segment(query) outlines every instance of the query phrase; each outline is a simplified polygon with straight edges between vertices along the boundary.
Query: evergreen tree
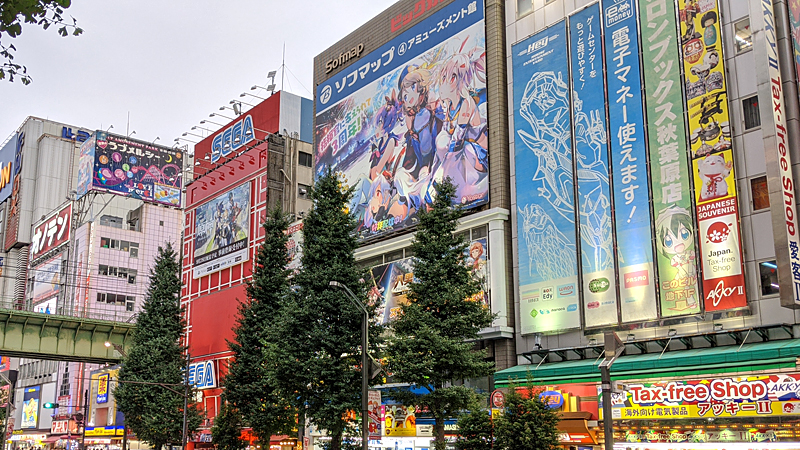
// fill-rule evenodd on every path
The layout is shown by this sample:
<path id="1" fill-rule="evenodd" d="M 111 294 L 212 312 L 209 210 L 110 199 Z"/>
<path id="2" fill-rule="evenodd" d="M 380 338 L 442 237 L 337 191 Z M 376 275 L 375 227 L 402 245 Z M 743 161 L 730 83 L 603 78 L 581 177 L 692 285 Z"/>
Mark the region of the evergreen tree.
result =
<path id="1" fill-rule="evenodd" d="M 249 443 L 241 438 L 242 420 L 241 414 L 234 408 L 228 404 L 223 402 L 221 409 L 214 419 L 214 424 L 211 429 L 212 438 L 217 450 L 244 450 Z"/>
<path id="2" fill-rule="evenodd" d="M 474 408 L 471 412 L 461 415 L 458 420 L 458 426 L 459 434 L 455 442 L 456 450 L 491 450 L 493 441 L 493 426 L 490 412 L 485 409 L 479 408 Z"/>
<path id="3" fill-rule="evenodd" d="M 146 442 L 156 450 L 160 450 L 167 443 L 181 443 L 184 400 L 183 372 L 186 364 L 185 353 L 186 347 L 181 344 L 181 338 L 185 325 L 180 304 L 180 264 L 176 253 L 170 243 L 165 248 L 159 247 L 155 263 L 150 272 L 150 282 L 142 311 L 138 316 L 131 346 L 123 360 L 119 375 L 119 383 L 114 392 L 118 407 L 125 415 L 127 425 L 139 439 Z M 190 389 L 187 413 L 188 433 L 195 432 L 201 421 L 198 409 L 190 402 L 194 395 Z"/>
<path id="4" fill-rule="evenodd" d="M 245 424 L 251 427 L 259 441 L 268 445 L 271 435 L 290 434 L 296 423 L 295 411 L 287 400 L 279 396 L 276 389 L 274 373 L 276 357 L 274 347 L 280 337 L 271 333 L 289 293 L 289 272 L 286 267 L 288 260 L 287 246 L 288 238 L 285 232 L 289 224 L 288 219 L 280 208 L 275 208 L 263 225 L 265 232 L 265 239 L 256 256 L 252 281 L 247 284 L 247 298 L 240 303 L 234 331 L 234 340 L 228 344 L 234 356 L 228 366 L 228 372 L 223 382 L 225 390 L 223 396 L 241 414 Z"/>
<path id="5" fill-rule="evenodd" d="M 505 397 L 504 415 L 495 420 L 495 448 L 502 450 L 515 450 L 519 449 L 540 450 L 555 450 L 560 448 L 559 433 L 557 427 L 559 420 L 558 413 L 539 397 L 538 393 L 529 387 L 526 399 L 512 386 L 511 386 L 508 393 Z"/>
<path id="6" fill-rule="evenodd" d="M 337 175 L 329 169 L 317 181 L 310 193 L 313 206 L 304 220 L 304 242 L 301 271 L 295 275 L 293 301 L 288 303 L 278 324 L 281 341 L 276 347 L 277 376 L 284 396 L 293 395 L 294 404 L 317 427 L 327 430 L 333 450 L 340 450 L 345 433 L 354 431 L 353 424 L 345 418 L 348 412 L 361 410 L 361 388 L 360 355 L 362 312 L 343 291 L 330 285 L 330 281 L 336 281 L 350 288 L 360 302 L 368 308 L 370 317 L 374 317 L 374 305 L 367 305 L 366 272 L 356 266 L 354 255 L 357 244 L 354 231 L 357 224 L 347 209 L 353 189 L 344 189 Z M 373 325 L 370 329 L 370 343 L 376 343 L 380 329 Z"/>
<path id="7" fill-rule="evenodd" d="M 485 352 L 475 350 L 471 341 L 478 340 L 478 331 L 492 324 L 493 316 L 480 302 L 467 300 L 481 290 L 480 280 L 475 278 L 463 260 L 467 243 L 462 235 L 453 235 L 463 211 L 452 203 L 456 189 L 449 177 L 436 186 L 436 195 L 428 211 L 420 211 L 418 228 L 411 247 L 414 258 L 414 280 L 409 286 L 408 303 L 402 307 L 400 316 L 391 325 L 392 335 L 388 340 L 387 356 L 389 369 L 395 382 L 408 383 L 424 388 L 427 393 L 414 397 L 407 392 L 392 392 L 393 396 L 400 402 L 426 407 L 435 420 L 434 430 L 436 450 L 444 450 L 446 446 L 444 424 L 446 418 L 455 416 L 468 407 L 474 396 L 469 388 L 462 386 L 447 386 L 451 381 L 487 376 L 493 372 L 493 364 L 485 361 Z"/>

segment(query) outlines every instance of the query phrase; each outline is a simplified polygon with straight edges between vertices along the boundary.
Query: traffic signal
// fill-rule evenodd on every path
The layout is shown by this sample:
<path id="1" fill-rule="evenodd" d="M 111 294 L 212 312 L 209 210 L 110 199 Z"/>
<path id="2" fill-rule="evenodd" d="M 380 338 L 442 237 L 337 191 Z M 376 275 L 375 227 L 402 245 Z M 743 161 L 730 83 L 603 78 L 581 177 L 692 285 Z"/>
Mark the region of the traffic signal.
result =
<path id="1" fill-rule="evenodd" d="M 58 408 L 59 405 L 57 403 L 47 402 L 43 404 L 43 408 L 46 409 L 53 409 Z"/>

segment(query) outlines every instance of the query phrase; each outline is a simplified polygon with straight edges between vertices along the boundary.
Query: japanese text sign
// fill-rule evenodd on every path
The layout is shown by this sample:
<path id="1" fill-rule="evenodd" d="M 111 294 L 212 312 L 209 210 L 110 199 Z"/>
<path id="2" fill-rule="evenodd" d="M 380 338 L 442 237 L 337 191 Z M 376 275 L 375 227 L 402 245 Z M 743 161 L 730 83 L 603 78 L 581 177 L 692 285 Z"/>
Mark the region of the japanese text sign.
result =
<path id="1" fill-rule="evenodd" d="M 30 247 L 30 260 L 34 262 L 39 258 L 69 241 L 72 217 L 72 203 L 65 205 L 58 212 L 48 217 L 38 224 L 33 227 L 32 241 Z"/>

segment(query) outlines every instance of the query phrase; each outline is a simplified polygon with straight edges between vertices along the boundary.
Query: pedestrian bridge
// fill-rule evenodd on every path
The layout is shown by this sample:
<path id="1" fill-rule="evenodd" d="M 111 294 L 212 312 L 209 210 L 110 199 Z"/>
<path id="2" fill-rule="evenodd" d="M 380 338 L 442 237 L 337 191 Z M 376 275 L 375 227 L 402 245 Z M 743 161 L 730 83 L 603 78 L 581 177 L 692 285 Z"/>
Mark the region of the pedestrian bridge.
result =
<path id="1" fill-rule="evenodd" d="M 134 323 L 119 322 L 78 317 L 45 314 L 37 312 L 0 308 L 0 355 L 5 356 L 64 361 L 95 363 L 112 363 L 121 360 L 121 353 L 114 346 L 106 347 L 105 342 L 111 342 L 124 351 L 131 342 L 131 335 L 135 327 Z"/>

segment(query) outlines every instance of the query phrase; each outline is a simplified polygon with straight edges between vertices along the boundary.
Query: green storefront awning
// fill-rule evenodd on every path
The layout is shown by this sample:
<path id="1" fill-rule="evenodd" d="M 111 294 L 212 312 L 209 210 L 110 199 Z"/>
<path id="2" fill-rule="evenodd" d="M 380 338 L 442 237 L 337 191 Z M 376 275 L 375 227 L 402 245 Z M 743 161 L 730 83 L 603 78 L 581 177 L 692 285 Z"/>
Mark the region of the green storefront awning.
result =
<path id="1" fill-rule="evenodd" d="M 696 375 L 711 373 L 721 373 L 779 369 L 796 367 L 796 360 L 800 355 L 800 338 L 767 342 L 729 346 L 673 351 L 661 353 L 640 354 L 620 357 L 611 368 L 612 379 L 626 379 Z M 496 387 L 504 387 L 513 382 L 519 385 L 528 384 L 562 384 L 600 381 L 599 359 L 590 358 L 582 360 L 573 360 L 551 363 L 520 365 L 496 372 L 494 377 Z"/>

